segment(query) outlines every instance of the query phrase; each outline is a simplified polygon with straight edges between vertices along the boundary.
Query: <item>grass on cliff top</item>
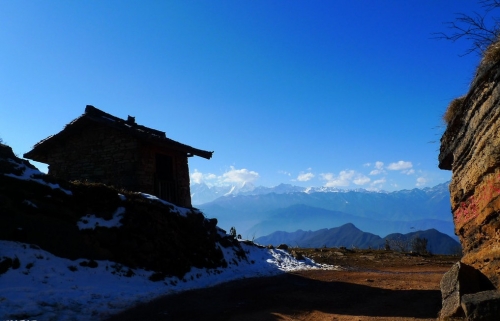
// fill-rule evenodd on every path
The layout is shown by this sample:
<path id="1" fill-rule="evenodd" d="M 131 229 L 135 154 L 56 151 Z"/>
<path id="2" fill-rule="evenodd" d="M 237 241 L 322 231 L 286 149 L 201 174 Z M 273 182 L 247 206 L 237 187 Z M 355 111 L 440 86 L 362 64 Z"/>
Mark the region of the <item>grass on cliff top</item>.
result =
<path id="1" fill-rule="evenodd" d="M 444 120 L 446 124 L 449 124 L 456 115 L 460 108 L 464 102 L 466 96 L 461 96 L 463 97 L 456 98 L 452 100 L 448 106 L 448 107 L 443 116 L 443 120 Z"/>
<path id="2" fill-rule="evenodd" d="M 480 77 L 481 71 L 483 67 L 500 62 L 500 36 L 496 41 L 491 44 L 484 52 L 483 56 L 477 68 L 475 78 Z M 455 117 L 460 111 L 461 107 L 465 101 L 467 95 L 453 99 L 449 104 L 443 116 L 444 122 L 448 125 Z"/>
<path id="3" fill-rule="evenodd" d="M 497 41 L 493 42 L 485 51 L 482 59 L 481 64 L 488 63 L 495 63 L 500 61 L 500 38 L 498 38 Z"/>

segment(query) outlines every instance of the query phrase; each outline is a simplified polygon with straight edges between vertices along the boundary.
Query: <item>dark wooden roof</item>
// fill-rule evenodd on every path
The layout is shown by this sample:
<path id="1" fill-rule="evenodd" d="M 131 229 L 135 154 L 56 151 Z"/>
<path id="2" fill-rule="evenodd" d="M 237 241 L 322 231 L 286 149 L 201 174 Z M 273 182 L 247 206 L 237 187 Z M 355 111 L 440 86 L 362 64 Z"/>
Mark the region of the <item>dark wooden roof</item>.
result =
<path id="1" fill-rule="evenodd" d="M 35 145 L 32 150 L 22 155 L 26 158 L 41 161 L 40 156 L 48 153 L 53 145 L 64 141 L 66 137 L 83 127 L 89 125 L 89 123 L 98 123 L 126 133 L 146 143 L 160 147 L 172 149 L 186 153 L 188 157 L 194 155 L 208 159 L 212 157 L 213 152 L 206 151 L 198 149 L 192 147 L 167 138 L 165 132 L 143 126 L 136 123 L 134 117 L 128 116 L 127 120 L 122 119 L 104 112 L 90 105 L 87 105 L 84 114 L 67 124 L 61 132 L 46 138 Z"/>

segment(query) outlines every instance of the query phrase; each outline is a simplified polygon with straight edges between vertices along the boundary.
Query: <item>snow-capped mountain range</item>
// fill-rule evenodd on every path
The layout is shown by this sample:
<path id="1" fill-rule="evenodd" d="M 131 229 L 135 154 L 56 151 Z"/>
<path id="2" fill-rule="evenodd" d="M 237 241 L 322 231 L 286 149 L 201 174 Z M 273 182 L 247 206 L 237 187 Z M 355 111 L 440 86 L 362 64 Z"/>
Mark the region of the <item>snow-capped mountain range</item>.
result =
<path id="1" fill-rule="evenodd" d="M 347 223 L 353 223 L 364 231 L 380 235 L 386 235 L 392 233 L 407 233 L 414 230 L 426 230 L 432 228 L 456 238 L 452 218 L 448 182 L 435 186 L 421 189 L 403 190 L 393 192 L 358 190 L 344 190 L 336 188 L 306 188 L 284 184 L 271 188 L 246 185 L 241 188 L 231 187 L 224 189 L 220 187 L 213 188 L 200 184 L 192 185 L 193 202 L 207 217 L 216 218 L 222 228 L 227 229 L 234 226 L 246 237 L 260 237 L 277 231 L 294 232 L 301 229 L 306 231 L 337 227 Z M 203 199 L 208 202 L 202 203 Z"/>
<path id="2" fill-rule="evenodd" d="M 388 193 L 384 191 L 369 191 L 365 189 L 354 189 L 350 190 L 331 187 L 304 187 L 287 184 L 281 184 L 273 187 L 255 186 L 251 183 L 245 183 L 241 185 L 209 186 L 204 183 L 196 183 L 191 185 L 191 196 L 193 205 L 199 205 L 207 203 L 224 196 L 249 195 L 260 195 L 274 193 L 279 194 L 298 193 L 298 192 L 311 194 L 310 193 L 322 192 L 327 193 L 332 192 L 348 192 L 353 191 L 357 192 L 380 193 Z"/>
<path id="3" fill-rule="evenodd" d="M 211 202 L 220 197 L 224 197 L 240 195 L 261 195 L 273 193 L 278 194 L 301 193 L 305 193 L 309 194 L 314 193 L 343 193 L 348 192 L 371 193 L 384 193 L 388 194 L 393 193 L 409 193 L 415 190 L 421 190 L 427 193 L 440 195 L 449 193 L 448 189 L 449 181 L 432 187 L 427 187 L 422 189 L 402 190 L 394 192 L 389 192 L 381 190 L 368 190 L 360 188 L 356 189 L 342 189 L 334 187 L 327 187 L 323 186 L 317 187 L 302 187 L 283 183 L 273 187 L 255 186 L 251 183 L 247 182 L 241 185 L 209 186 L 204 183 L 199 183 L 191 184 L 191 194 L 192 204 L 195 206 Z"/>

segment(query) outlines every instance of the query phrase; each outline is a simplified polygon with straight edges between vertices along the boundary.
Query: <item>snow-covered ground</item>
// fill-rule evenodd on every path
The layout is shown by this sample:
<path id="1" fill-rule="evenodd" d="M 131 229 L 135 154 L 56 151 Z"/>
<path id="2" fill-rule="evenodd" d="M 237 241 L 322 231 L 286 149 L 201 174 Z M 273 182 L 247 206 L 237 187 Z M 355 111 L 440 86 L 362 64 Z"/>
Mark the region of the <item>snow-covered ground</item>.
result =
<path id="1" fill-rule="evenodd" d="M 228 264 L 227 268 L 209 269 L 199 269 L 193 268 L 181 279 L 174 277 L 154 282 L 149 279 L 155 272 L 138 269 L 132 269 L 114 262 L 106 261 L 71 260 L 54 256 L 34 245 L 0 240 L 0 320 L 102 320 L 112 315 L 142 302 L 146 302 L 160 296 L 187 290 L 212 286 L 220 283 L 243 278 L 271 276 L 286 272 L 307 269 L 340 269 L 336 267 L 317 264 L 310 260 L 298 261 L 283 250 L 267 249 L 240 243 L 248 258 L 241 260 L 236 256 L 234 247 L 220 247 Z M 126 211 L 125 207 L 118 207 L 111 220 L 105 220 L 90 214 L 81 218 L 77 224 L 80 229 L 93 229 L 97 227 L 117 228 L 121 226 L 121 218 Z M 22 174 L 3 174 L 18 179 L 32 181 L 49 186 L 53 189 L 60 189 L 68 195 L 72 195 L 72 191 L 62 189 L 59 185 L 46 182 L 42 173 L 21 163 L 9 160 L 18 169 L 23 169 Z M 185 217 L 194 210 L 177 207 L 154 196 L 140 193 L 144 197 L 153 202 L 161 202 L 172 208 L 174 213 Z M 29 200 L 25 200 L 28 205 L 37 206 Z M 119 195 L 120 199 L 125 202 L 127 197 Z M 226 234 L 220 228 L 218 233 Z"/>
<path id="2" fill-rule="evenodd" d="M 146 302 L 158 296 L 175 293 L 186 290 L 207 287 L 235 279 L 271 276 L 286 272 L 307 269 L 338 269 L 338 267 L 317 264 L 310 260 L 298 261 L 284 251 L 259 248 L 241 243 L 242 248 L 247 252 L 248 261 L 244 260 L 236 264 L 237 260 L 232 249 L 221 248 L 229 265 L 224 269 L 192 269 L 182 280 L 175 277 L 156 282 L 148 280 L 154 272 L 137 269 L 132 270 L 133 276 L 127 277 L 127 273 L 131 274 L 129 268 L 109 261 L 97 261 L 97 267 L 81 266 L 80 263 L 89 261 L 82 259 L 73 261 L 55 256 L 35 246 L 9 241 L 0 241 L 0 262 L 6 258 L 20 261 L 0 276 L 0 320 L 100 320 L 142 302 Z"/>

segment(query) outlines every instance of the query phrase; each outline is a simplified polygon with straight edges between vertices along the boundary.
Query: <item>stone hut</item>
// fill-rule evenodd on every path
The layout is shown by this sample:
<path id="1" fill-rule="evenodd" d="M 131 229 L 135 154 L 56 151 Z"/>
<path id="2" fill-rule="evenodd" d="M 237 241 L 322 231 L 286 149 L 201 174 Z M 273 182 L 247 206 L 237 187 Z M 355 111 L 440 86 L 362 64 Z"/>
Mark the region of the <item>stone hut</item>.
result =
<path id="1" fill-rule="evenodd" d="M 191 207 L 190 186 L 188 163 L 188 158 L 196 155 L 208 159 L 212 157 L 213 152 L 197 149 L 167 138 L 165 132 L 139 125 L 135 122 L 135 118 L 130 116 L 125 120 L 106 113 L 88 104 L 84 114 L 67 124 L 62 131 L 39 142 L 24 157 L 39 162 L 49 164 L 49 174 L 67 180 L 76 180 L 102 183 L 129 190 L 142 192 L 155 195 L 160 198 L 183 207 Z"/>

